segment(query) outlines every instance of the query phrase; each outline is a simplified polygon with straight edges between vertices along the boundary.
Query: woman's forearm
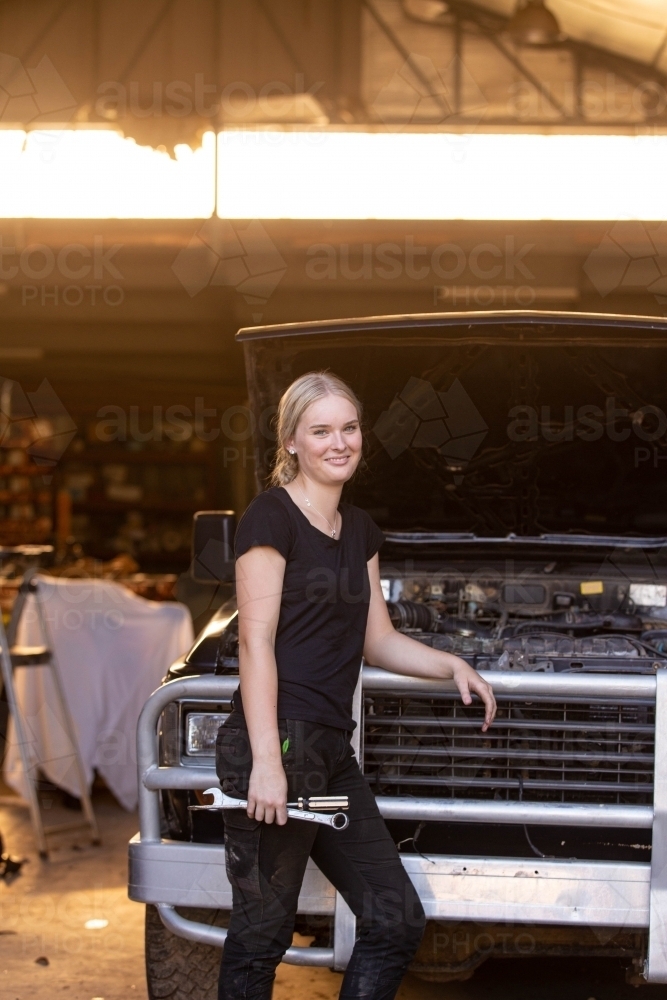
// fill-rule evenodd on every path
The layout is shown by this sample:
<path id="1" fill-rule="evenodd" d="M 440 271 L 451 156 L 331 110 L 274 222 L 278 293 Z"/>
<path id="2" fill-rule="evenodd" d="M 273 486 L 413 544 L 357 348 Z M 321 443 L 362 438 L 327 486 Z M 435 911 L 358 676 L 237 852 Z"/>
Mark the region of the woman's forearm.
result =
<path id="1" fill-rule="evenodd" d="M 368 663 L 399 674 L 411 676 L 448 679 L 453 678 L 456 668 L 466 663 L 455 655 L 427 646 L 397 631 L 393 627 L 374 641 L 371 646 L 364 649 L 364 656 Z"/>
<path id="2" fill-rule="evenodd" d="M 241 641 L 239 645 L 239 672 L 241 693 L 251 746 L 254 764 L 269 761 L 280 761 L 281 755 L 277 716 L 278 683 L 276 662 L 273 647 L 270 642 L 262 641 L 245 642 Z"/>

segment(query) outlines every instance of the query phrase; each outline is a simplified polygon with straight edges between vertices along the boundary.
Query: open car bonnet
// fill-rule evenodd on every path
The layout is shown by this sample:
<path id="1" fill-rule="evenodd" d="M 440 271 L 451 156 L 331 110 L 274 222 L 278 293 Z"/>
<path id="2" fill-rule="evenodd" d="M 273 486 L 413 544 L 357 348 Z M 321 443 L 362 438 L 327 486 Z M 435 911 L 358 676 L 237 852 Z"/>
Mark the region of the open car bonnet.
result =
<path id="1" fill-rule="evenodd" d="M 258 489 L 265 487 L 273 456 L 272 420 L 280 394 L 296 377 L 311 370 L 329 369 L 349 383 L 364 403 L 365 459 L 344 498 L 366 509 L 383 529 L 391 532 L 446 533 L 460 537 L 529 539 L 549 535 L 624 537 L 661 542 L 667 534 L 667 321 L 660 318 L 541 312 L 468 313 L 369 318 L 250 328 L 236 334 L 246 351 L 246 366 L 258 451 Z"/>

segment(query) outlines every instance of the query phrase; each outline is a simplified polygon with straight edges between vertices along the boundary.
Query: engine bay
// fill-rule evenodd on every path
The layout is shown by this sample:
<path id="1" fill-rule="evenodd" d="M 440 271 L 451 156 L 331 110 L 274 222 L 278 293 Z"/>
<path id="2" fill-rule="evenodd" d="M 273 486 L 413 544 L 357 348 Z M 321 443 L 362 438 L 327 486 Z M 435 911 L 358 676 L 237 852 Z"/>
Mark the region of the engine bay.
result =
<path id="1" fill-rule="evenodd" d="M 667 584 L 632 580 L 623 574 L 592 578 L 589 572 L 553 575 L 554 563 L 548 563 L 540 570 L 524 569 L 514 576 L 475 569 L 469 575 L 456 570 L 382 576 L 382 587 L 392 622 L 396 629 L 427 645 L 459 655 L 479 670 L 563 672 L 585 671 L 650 673 L 667 664 Z"/>

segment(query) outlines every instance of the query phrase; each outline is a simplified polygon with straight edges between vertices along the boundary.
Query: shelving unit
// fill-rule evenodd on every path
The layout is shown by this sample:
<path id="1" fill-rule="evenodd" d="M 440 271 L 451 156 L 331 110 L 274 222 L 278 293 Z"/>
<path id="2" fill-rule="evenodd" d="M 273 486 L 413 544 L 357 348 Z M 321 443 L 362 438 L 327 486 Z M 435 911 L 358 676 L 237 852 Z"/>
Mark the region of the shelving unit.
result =
<path id="1" fill-rule="evenodd" d="M 16 400 L 2 400 L 0 418 L 0 546 L 53 543 L 57 562 L 82 555 L 105 562 L 121 554 L 130 555 L 144 573 L 178 573 L 187 569 L 190 559 L 192 517 L 195 511 L 217 507 L 219 447 L 198 437 L 194 424 L 179 441 L 166 438 L 156 441 L 106 441 L 100 429 L 104 423 L 90 413 L 66 414 L 66 420 L 59 414 L 39 419 L 22 419 L 20 391 L 16 390 Z M 65 452 L 58 442 L 69 431 Z M 49 442 L 53 442 L 53 459 L 40 457 L 49 454 Z M 6 409 L 16 402 L 16 411 Z M 72 428 L 76 428 L 76 435 L 70 440 Z"/>
<path id="2" fill-rule="evenodd" d="M 52 479 L 47 470 L 29 462 L 27 453 L 21 448 L 5 448 L 0 446 L 0 545 L 7 546 L 26 544 L 41 544 L 49 541 L 53 528 L 53 511 L 54 497 Z M 16 457 L 14 462 L 6 461 L 8 455 Z"/>
<path id="3" fill-rule="evenodd" d="M 161 442 L 162 447 L 138 446 L 135 441 L 121 447 L 117 443 L 97 444 L 78 437 L 72 444 L 58 467 L 57 488 L 71 496 L 71 535 L 82 547 L 86 554 L 98 559 L 107 560 L 124 552 L 132 556 L 144 571 L 183 570 L 189 565 L 192 514 L 215 505 L 216 450 L 195 438 L 188 442 Z"/>

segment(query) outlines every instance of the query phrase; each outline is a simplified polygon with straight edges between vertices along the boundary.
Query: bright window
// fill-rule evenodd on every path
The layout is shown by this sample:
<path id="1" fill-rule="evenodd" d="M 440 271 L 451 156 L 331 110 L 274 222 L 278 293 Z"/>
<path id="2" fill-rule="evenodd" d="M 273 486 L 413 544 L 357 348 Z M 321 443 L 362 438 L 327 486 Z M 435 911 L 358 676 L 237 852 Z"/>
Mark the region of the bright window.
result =
<path id="1" fill-rule="evenodd" d="M 667 219 L 667 136 L 413 133 L 316 131 L 225 131 L 218 136 L 218 215 L 228 218 L 257 219 L 277 218 L 563 220 Z M 62 130 L 44 131 L 0 130 L 0 217 L 87 218 L 208 218 L 215 209 L 215 135 L 207 132 L 200 150 L 177 145 L 175 158 L 108 130 Z"/>
<path id="2" fill-rule="evenodd" d="M 321 132 L 317 133 L 253 132 L 229 132 L 219 135 L 218 174 L 218 215 L 231 218 L 345 218 L 357 219 L 610 220 L 629 218 L 656 220 L 667 219 L 667 136 L 495 134 Z"/>
<path id="3" fill-rule="evenodd" d="M 172 218 L 209 217 L 214 211 L 215 136 L 212 132 L 205 135 L 202 147 L 194 152 L 188 145 L 177 145 L 174 160 L 165 152 L 142 146 L 110 130 L 64 130 L 44 131 L 0 131 L 0 217 L 85 218 Z"/>

